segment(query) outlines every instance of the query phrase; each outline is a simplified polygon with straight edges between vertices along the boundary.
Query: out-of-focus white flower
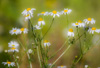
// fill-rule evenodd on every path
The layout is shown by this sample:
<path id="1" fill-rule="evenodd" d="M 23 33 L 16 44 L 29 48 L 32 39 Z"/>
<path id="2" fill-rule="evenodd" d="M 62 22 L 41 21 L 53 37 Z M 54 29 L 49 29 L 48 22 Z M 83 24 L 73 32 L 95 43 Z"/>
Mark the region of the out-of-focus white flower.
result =
<path id="1" fill-rule="evenodd" d="M 69 29 L 68 34 L 67 35 L 71 37 L 74 37 L 74 34 L 73 29 Z"/>
<path id="2" fill-rule="evenodd" d="M 6 53 L 9 51 L 7 50 L 3 51 Z"/>
<path id="3" fill-rule="evenodd" d="M 62 12 L 61 10 L 61 14 L 66 14 L 64 15 L 69 14 L 73 11 L 71 9 L 65 8 Z"/>
<path id="4" fill-rule="evenodd" d="M 31 49 L 29 49 L 28 52 L 30 54 L 34 51 Z"/>
<path id="5" fill-rule="evenodd" d="M 95 20 L 92 18 L 88 18 L 83 20 L 86 24 L 92 23 L 90 24 L 95 24 Z"/>
<path id="6" fill-rule="evenodd" d="M 24 33 L 28 33 L 28 29 L 26 28 L 23 28 L 19 29 L 19 31 L 20 35 L 22 33 L 26 34 Z"/>
<path id="7" fill-rule="evenodd" d="M 16 56 L 17 59 L 19 59 L 19 56 Z"/>
<path id="8" fill-rule="evenodd" d="M 65 66 L 61 65 L 63 66 L 59 66 L 56 68 L 67 68 L 67 66 Z"/>
<path id="9" fill-rule="evenodd" d="M 10 52 L 19 52 L 19 50 L 17 48 L 13 47 L 9 50 L 7 51 Z"/>
<path id="10" fill-rule="evenodd" d="M 45 23 L 43 19 L 41 18 L 39 18 L 38 21 L 38 25 L 41 26 L 41 25 L 45 25 Z"/>
<path id="11" fill-rule="evenodd" d="M 37 9 L 34 8 L 30 9 L 32 8 L 28 8 L 26 9 L 21 13 L 25 16 L 29 14 L 30 14 L 30 17 L 33 17 L 33 11 Z"/>
<path id="12" fill-rule="evenodd" d="M 79 23 L 79 27 L 84 27 L 85 26 L 85 22 L 84 24 L 80 19 L 78 22 Z"/>
<path id="13" fill-rule="evenodd" d="M 41 30 L 41 27 L 37 25 L 34 26 L 34 27 L 39 30 L 40 28 Z"/>
<path id="14" fill-rule="evenodd" d="M 72 26 L 79 27 L 79 23 L 75 22 L 77 23 L 72 23 Z"/>
<path id="15" fill-rule="evenodd" d="M 53 11 L 49 13 L 52 17 L 53 16 L 54 19 L 56 17 L 54 16 L 60 17 L 60 12 L 58 12 L 54 10 L 55 11 Z"/>
<path id="16" fill-rule="evenodd" d="M 38 16 L 41 15 L 45 15 L 43 16 L 48 15 L 50 14 L 47 12 L 42 12 L 38 14 Z"/>
<path id="17" fill-rule="evenodd" d="M 8 47 L 13 47 L 18 48 L 19 44 L 15 41 L 12 41 L 8 43 Z"/>
<path id="18" fill-rule="evenodd" d="M 49 41 L 47 40 L 44 41 L 44 46 L 47 47 L 45 46 L 50 46 L 51 45 Z"/>
<path id="19" fill-rule="evenodd" d="M 94 27 L 90 28 L 89 28 L 88 32 L 94 34 L 94 32 L 100 33 L 100 29 L 97 29 Z"/>
<path id="20" fill-rule="evenodd" d="M 19 34 L 19 32 L 17 28 L 12 28 L 12 31 L 11 29 L 9 33 L 12 34 L 10 35 L 17 34 L 15 35 Z"/>
<path id="21" fill-rule="evenodd" d="M 85 68 L 88 68 L 88 65 L 85 65 Z"/>
<path id="22" fill-rule="evenodd" d="M 30 14 L 26 15 L 25 16 L 25 21 L 30 20 L 28 19 L 32 19 L 31 18 Z"/>
<path id="23" fill-rule="evenodd" d="M 9 66 L 7 67 L 14 66 L 15 66 L 15 63 L 13 62 L 2 62 L 2 64 L 7 65 Z"/>

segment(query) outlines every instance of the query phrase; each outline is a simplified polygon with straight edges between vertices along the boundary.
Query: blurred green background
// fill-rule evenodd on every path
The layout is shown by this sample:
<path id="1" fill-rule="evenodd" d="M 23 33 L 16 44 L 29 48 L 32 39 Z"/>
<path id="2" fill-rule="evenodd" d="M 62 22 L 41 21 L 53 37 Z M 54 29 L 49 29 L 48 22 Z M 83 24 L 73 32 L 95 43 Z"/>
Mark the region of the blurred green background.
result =
<path id="1" fill-rule="evenodd" d="M 71 23 L 76 22 L 76 21 L 85 19 L 89 17 L 94 18 L 96 20 L 96 24 L 92 25 L 98 28 L 100 28 L 100 22 L 99 24 L 100 18 L 100 0 L 0 0 L 0 68 L 5 68 L 5 67 L 2 63 L 3 61 L 7 61 L 7 59 L 11 60 L 13 60 L 9 58 L 9 54 L 5 53 L 4 52 L 5 48 L 7 51 L 8 47 L 8 42 L 9 42 L 14 39 L 15 39 L 15 36 L 11 36 L 8 31 L 12 29 L 12 27 L 16 27 L 21 28 L 19 27 L 27 26 L 26 23 L 26 21 L 25 23 L 22 15 L 21 12 L 27 8 L 36 8 L 36 12 L 35 10 L 33 17 L 34 16 L 31 20 L 34 25 L 37 24 L 37 21 L 39 17 L 38 18 L 37 13 L 41 13 L 42 11 L 46 11 L 50 12 L 54 10 L 61 11 L 65 8 L 73 9 L 72 10 L 72 11 L 68 16 L 69 23 L 67 23 L 66 16 L 64 15 L 58 18 L 58 17 L 55 18 L 54 23 L 52 27 L 46 36 L 45 39 L 49 40 L 53 45 L 50 46 L 50 55 L 60 48 L 61 46 L 64 42 L 67 36 L 66 34 L 69 28 L 74 28 L 71 25 Z M 83 68 L 85 64 L 87 64 L 93 68 L 95 68 L 100 67 L 100 52 L 99 54 L 100 48 L 100 44 L 98 43 L 96 44 L 92 44 L 95 46 L 92 46 L 91 50 L 89 50 L 87 54 L 86 54 L 82 60 L 84 60 L 81 64 L 77 64 L 77 68 Z M 78 46 L 77 45 L 73 45 L 68 52 L 58 61 L 56 65 L 58 66 L 63 65 L 70 66 L 72 63 L 73 58 L 77 55 L 78 55 L 79 51 L 80 51 Z M 52 18 L 53 17 L 47 16 L 43 18 L 45 19 L 46 24 L 43 30 L 43 34 L 45 33 L 51 22 Z M 33 68 L 39 68 L 38 60 L 36 57 L 36 56 L 32 58 L 36 58 L 36 59 L 33 60 Z M 64 51 L 60 51 L 51 61 L 50 59 L 50 63 L 51 63 Z M 98 39 L 100 36 L 100 34 L 96 34 L 93 38 L 93 42 L 97 40 L 94 39 Z M 27 68 L 24 65 L 20 68 Z M 25 60 L 24 61 L 25 63 Z"/>

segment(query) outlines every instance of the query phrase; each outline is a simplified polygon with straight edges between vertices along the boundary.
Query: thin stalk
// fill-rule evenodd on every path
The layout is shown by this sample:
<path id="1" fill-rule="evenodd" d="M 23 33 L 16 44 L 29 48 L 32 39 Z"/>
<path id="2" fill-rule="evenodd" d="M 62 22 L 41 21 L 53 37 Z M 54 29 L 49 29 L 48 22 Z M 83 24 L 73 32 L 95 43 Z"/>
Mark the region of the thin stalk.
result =
<path id="1" fill-rule="evenodd" d="M 43 39 L 46 35 L 50 29 L 53 24 L 54 19 L 53 17 L 52 22 L 50 26 L 42 38 Z"/>
<path id="2" fill-rule="evenodd" d="M 37 47 L 37 52 L 40 65 L 40 67 L 42 67 L 40 58 L 38 46 Z"/>
<path id="3" fill-rule="evenodd" d="M 51 68 L 52 68 L 55 63 L 67 52 L 71 45 L 69 45 L 65 51 L 56 59 L 50 67 Z"/>
<path id="4" fill-rule="evenodd" d="M 28 59 L 30 64 L 30 68 L 32 68 L 32 64 L 30 58 L 31 60 L 29 53 L 27 52 Z"/>

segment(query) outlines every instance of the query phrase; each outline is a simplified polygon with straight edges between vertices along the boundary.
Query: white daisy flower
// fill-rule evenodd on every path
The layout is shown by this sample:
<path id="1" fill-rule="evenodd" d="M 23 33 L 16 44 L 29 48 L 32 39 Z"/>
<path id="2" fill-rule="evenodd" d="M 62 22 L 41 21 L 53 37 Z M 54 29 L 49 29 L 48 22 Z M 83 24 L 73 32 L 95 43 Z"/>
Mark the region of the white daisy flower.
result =
<path id="1" fill-rule="evenodd" d="M 13 47 L 17 48 L 19 45 L 16 41 L 12 41 L 8 43 L 8 47 Z"/>
<path id="2" fill-rule="evenodd" d="M 26 15 L 25 16 L 25 21 L 30 20 L 28 19 L 32 19 L 31 18 L 30 14 Z"/>
<path id="3" fill-rule="evenodd" d="M 93 18 L 90 18 L 82 20 L 87 24 L 92 23 L 90 24 L 95 24 L 95 20 Z"/>
<path id="4" fill-rule="evenodd" d="M 31 49 L 29 49 L 28 52 L 30 54 L 34 51 Z"/>
<path id="5" fill-rule="evenodd" d="M 45 15 L 43 16 L 50 14 L 47 12 L 42 12 L 38 14 L 38 16 L 41 15 Z"/>
<path id="6" fill-rule="evenodd" d="M 37 25 L 33 26 L 37 29 L 41 29 L 41 27 Z"/>
<path id="7" fill-rule="evenodd" d="M 23 28 L 19 29 L 19 31 L 20 35 L 22 33 L 26 34 L 24 33 L 28 33 L 28 29 L 26 28 Z"/>
<path id="8" fill-rule="evenodd" d="M 84 27 L 85 26 L 85 22 L 84 24 L 80 19 L 78 22 L 79 23 L 79 27 Z"/>
<path id="9" fill-rule="evenodd" d="M 56 17 L 54 16 L 60 17 L 60 13 L 54 10 L 55 11 L 53 11 L 49 13 L 52 17 L 53 16 L 54 19 Z"/>
<path id="10" fill-rule="evenodd" d="M 51 45 L 49 41 L 47 40 L 44 41 L 44 46 L 47 47 L 45 46 L 50 46 Z"/>
<path id="11" fill-rule="evenodd" d="M 17 48 L 13 47 L 9 50 L 7 51 L 10 52 L 19 52 L 19 50 Z"/>
<path id="12" fill-rule="evenodd" d="M 65 14 L 69 14 L 73 11 L 72 10 L 67 8 L 62 11 L 61 12 L 61 13 L 67 15 Z"/>
<path id="13" fill-rule="evenodd" d="M 38 25 L 41 26 L 41 25 L 45 25 L 45 23 L 43 19 L 41 18 L 39 18 L 38 21 Z"/>
<path id="14" fill-rule="evenodd" d="M 88 32 L 94 34 L 94 32 L 100 33 L 100 29 L 97 29 L 94 27 L 90 28 L 89 28 Z"/>
<path id="15" fill-rule="evenodd" d="M 85 65 L 85 68 L 88 68 L 88 65 Z"/>
<path id="16" fill-rule="evenodd" d="M 19 34 L 19 32 L 17 28 L 12 28 L 12 31 L 11 29 L 9 33 L 12 34 L 10 35 L 17 34 L 15 35 Z"/>
<path id="17" fill-rule="evenodd" d="M 19 56 L 16 56 L 17 59 L 19 59 Z"/>
<path id="18" fill-rule="evenodd" d="M 61 65 L 63 66 L 59 66 L 56 68 L 67 68 L 67 66 L 65 66 Z"/>
<path id="19" fill-rule="evenodd" d="M 14 66 L 15 66 L 15 63 L 14 62 L 10 62 L 6 61 L 8 62 L 2 62 L 2 64 L 7 65 L 9 66 L 7 67 Z"/>
<path id="20" fill-rule="evenodd" d="M 72 26 L 79 27 L 79 23 L 75 22 L 77 23 L 72 23 Z"/>
<path id="21" fill-rule="evenodd" d="M 73 29 L 69 29 L 68 34 L 67 35 L 71 37 L 74 37 L 74 34 Z"/>
<path id="22" fill-rule="evenodd" d="M 6 53 L 9 51 L 7 50 L 3 51 Z"/>
<path id="23" fill-rule="evenodd" d="M 25 16 L 29 14 L 30 14 L 30 17 L 33 17 L 33 11 L 37 9 L 34 8 L 30 9 L 32 8 L 28 8 L 26 9 L 21 13 Z"/>

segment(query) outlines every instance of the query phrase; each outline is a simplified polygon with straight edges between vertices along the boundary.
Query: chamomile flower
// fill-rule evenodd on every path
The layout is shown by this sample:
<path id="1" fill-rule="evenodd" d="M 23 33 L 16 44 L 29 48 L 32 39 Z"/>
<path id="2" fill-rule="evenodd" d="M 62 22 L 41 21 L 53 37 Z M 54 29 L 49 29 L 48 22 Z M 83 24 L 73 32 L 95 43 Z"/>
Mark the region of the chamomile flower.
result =
<path id="1" fill-rule="evenodd" d="M 38 21 L 38 25 L 41 26 L 41 25 L 45 25 L 45 23 L 43 19 L 41 18 L 39 18 Z"/>
<path id="2" fill-rule="evenodd" d="M 90 24 L 95 24 L 95 20 L 92 18 L 88 18 L 83 20 L 86 24 L 92 23 Z"/>
<path id="3" fill-rule="evenodd" d="M 20 35 L 22 33 L 26 34 L 24 33 L 28 33 L 28 29 L 26 28 L 23 28 L 19 29 L 19 31 Z"/>
<path id="4" fill-rule="evenodd" d="M 25 16 L 25 21 L 30 20 L 28 19 L 32 19 L 31 18 L 30 14 L 26 15 Z"/>
<path id="5" fill-rule="evenodd" d="M 66 8 L 62 11 L 61 12 L 61 13 L 67 15 L 65 14 L 69 14 L 73 11 L 70 9 Z"/>
<path id="6" fill-rule="evenodd" d="M 19 45 L 16 41 L 12 41 L 8 43 L 8 47 L 13 47 L 17 48 Z"/>
<path id="7" fill-rule="evenodd" d="M 38 14 L 38 16 L 41 15 L 45 15 L 43 16 L 50 14 L 47 12 L 42 12 Z"/>
<path id="8" fill-rule="evenodd" d="M 33 26 L 38 30 L 42 28 L 41 27 L 37 25 Z"/>
<path id="9" fill-rule="evenodd" d="M 94 34 L 94 32 L 100 33 L 100 29 L 97 29 L 94 27 L 90 28 L 89 28 L 88 32 Z"/>
<path id="10" fill-rule="evenodd" d="M 34 51 L 31 49 L 29 49 L 28 52 L 30 54 Z"/>
<path id="11" fill-rule="evenodd" d="M 79 26 L 80 27 L 84 27 L 85 26 L 85 22 L 84 24 L 81 20 L 78 20 Z"/>
<path id="12" fill-rule="evenodd" d="M 19 33 L 18 29 L 16 28 L 12 28 L 12 31 L 11 29 L 9 33 L 12 35 L 14 34 L 18 35 Z"/>
<path id="13" fill-rule="evenodd" d="M 72 23 L 72 26 L 79 27 L 79 23 L 75 22 L 77 23 Z"/>
<path id="14" fill-rule="evenodd" d="M 85 68 L 88 68 L 88 65 L 85 65 Z"/>
<path id="15" fill-rule="evenodd" d="M 6 61 L 8 62 L 2 62 L 2 64 L 7 65 L 9 66 L 7 67 L 13 66 L 11 67 L 15 66 L 15 63 L 14 62 L 10 62 Z"/>
<path id="16" fill-rule="evenodd" d="M 62 66 L 58 66 L 57 68 L 68 68 L 66 66 L 60 65 Z"/>
<path id="17" fill-rule="evenodd" d="M 53 16 L 54 19 L 56 17 L 54 16 L 60 17 L 60 13 L 54 10 L 55 11 L 53 11 L 49 13 L 52 17 Z"/>
<path id="18" fill-rule="evenodd" d="M 44 41 L 44 46 L 47 47 L 45 46 L 50 46 L 51 45 L 49 41 L 47 40 Z"/>
<path id="19" fill-rule="evenodd" d="M 25 17 L 27 15 L 30 14 L 30 17 L 33 17 L 33 11 L 37 9 L 34 8 L 29 8 L 25 9 L 22 13 Z"/>
<path id="20" fill-rule="evenodd" d="M 73 29 L 69 29 L 68 34 L 67 35 L 71 37 L 74 37 L 74 34 Z"/>
<path id="21" fill-rule="evenodd" d="M 7 51 L 10 52 L 19 52 L 19 50 L 17 48 L 13 47 L 9 50 Z"/>

